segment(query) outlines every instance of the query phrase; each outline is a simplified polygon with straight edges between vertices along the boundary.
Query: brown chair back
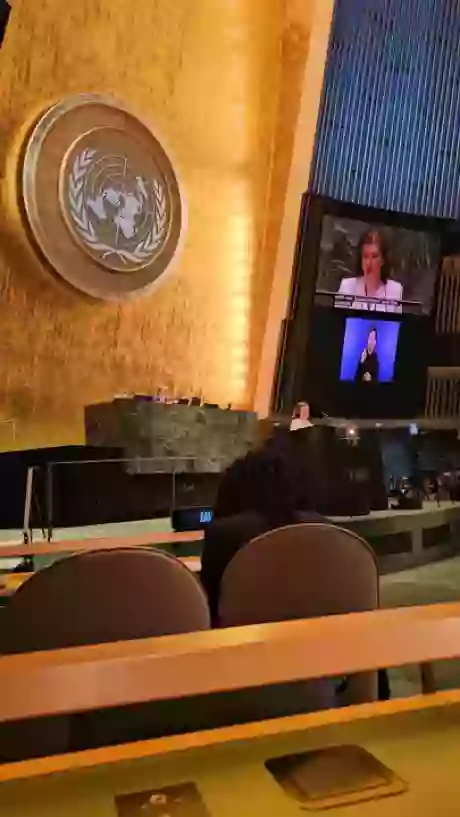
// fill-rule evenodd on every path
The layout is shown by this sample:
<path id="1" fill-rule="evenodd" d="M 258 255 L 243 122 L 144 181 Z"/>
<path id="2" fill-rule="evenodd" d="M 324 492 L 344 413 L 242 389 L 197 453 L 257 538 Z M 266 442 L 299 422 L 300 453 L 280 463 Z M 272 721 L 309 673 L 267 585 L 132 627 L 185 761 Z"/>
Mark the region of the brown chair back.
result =
<path id="1" fill-rule="evenodd" d="M 261 535 L 239 550 L 226 569 L 222 580 L 219 607 L 219 619 L 223 627 L 306 618 L 371 610 L 379 607 L 379 579 L 377 562 L 373 551 L 368 544 L 354 533 L 328 524 L 307 523 L 284 527 Z M 349 680 L 347 702 L 357 702 L 361 700 L 374 700 L 377 696 L 376 673 L 366 673 Z"/>
<path id="2" fill-rule="evenodd" d="M 188 632 L 206 629 L 210 626 L 209 613 L 206 597 L 196 577 L 177 559 L 162 551 L 136 548 L 88 552 L 65 558 L 38 572 L 19 588 L 4 610 L 0 639 L 0 653 L 19 653 Z"/>
<path id="3" fill-rule="evenodd" d="M 131 548 L 85 553 L 65 558 L 34 575 L 17 591 L 3 611 L 0 641 L 0 652 L 11 654 L 181 633 L 209 629 L 210 617 L 206 596 L 195 576 L 177 559 L 161 551 Z M 0 762 L 53 754 L 113 741 L 118 729 L 132 730 L 135 736 L 140 723 L 145 727 L 156 718 L 155 712 L 148 705 L 106 717 L 102 711 L 85 715 L 0 724 Z"/>

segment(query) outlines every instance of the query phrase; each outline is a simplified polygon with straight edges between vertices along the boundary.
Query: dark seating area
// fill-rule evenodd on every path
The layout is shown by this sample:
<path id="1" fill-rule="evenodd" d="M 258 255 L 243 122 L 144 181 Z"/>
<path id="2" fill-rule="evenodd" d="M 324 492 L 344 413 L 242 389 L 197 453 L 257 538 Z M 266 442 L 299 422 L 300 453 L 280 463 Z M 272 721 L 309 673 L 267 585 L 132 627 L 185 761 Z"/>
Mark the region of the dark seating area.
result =
<path id="1" fill-rule="evenodd" d="M 28 470 L 33 468 L 33 478 L 29 522 L 31 527 L 44 528 L 52 532 L 53 528 L 129 521 L 168 516 L 176 505 L 212 505 L 218 488 L 220 472 L 185 471 L 183 459 L 172 460 L 168 470 L 164 471 L 164 461 L 127 458 L 124 448 L 81 445 L 17 451 L 0 454 L 0 483 L 3 493 L 3 500 L 0 506 L 0 528 L 11 529 L 21 528 L 24 521 Z"/>
<path id="2" fill-rule="evenodd" d="M 121 549 L 70 556 L 35 574 L 13 595 L 0 620 L 0 650 L 4 655 L 169 635 L 210 629 L 210 612 L 200 582 L 178 559 L 157 550 Z M 378 581 L 375 559 L 366 544 L 353 534 L 325 525 L 300 525 L 271 532 L 240 549 L 225 571 L 219 610 L 222 628 L 372 609 L 378 607 Z M 187 731 L 320 709 L 377 697 L 373 674 L 367 679 L 356 676 L 356 690 L 352 682 L 343 701 L 333 680 L 288 684 L 192 701 L 148 705 L 120 710 L 49 720 L 43 723 L 2 726 L 0 730 L 0 755 L 4 761 L 113 743 L 137 740 L 178 731 Z M 331 553 L 341 568 L 336 575 L 329 571 Z M 339 586 L 333 575 L 342 577 Z"/>
<path id="3" fill-rule="evenodd" d="M 311 462 L 301 438 L 294 434 L 276 433 L 232 464 L 221 477 L 214 507 L 213 519 L 204 529 L 200 575 L 195 559 L 182 559 L 152 546 L 155 540 L 146 535 L 141 542 L 113 538 L 98 546 L 98 539 L 67 544 L 57 561 L 37 570 L 10 595 L 0 617 L 0 653 L 5 657 L 99 645 L 136 642 L 194 633 L 195 643 L 199 632 L 211 630 L 228 637 L 242 629 L 297 620 L 320 620 L 380 609 L 379 567 L 376 554 L 364 538 L 321 515 L 317 487 L 312 482 Z M 330 710 L 388 698 L 391 692 L 385 667 L 376 670 L 304 680 L 298 677 L 239 688 L 209 690 L 207 694 L 186 694 L 123 706 L 100 706 L 94 710 L 0 724 L 0 757 L 4 762 L 133 742 L 312 712 Z M 52 555 L 58 545 L 51 544 L 21 547 L 21 553 L 35 552 Z M 156 540 L 167 539 L 181 534 L 158 534 Z M 3 553 L 16 553 L 14 546 Z M 185 540 L 194 533 L 182 534 Z"/>

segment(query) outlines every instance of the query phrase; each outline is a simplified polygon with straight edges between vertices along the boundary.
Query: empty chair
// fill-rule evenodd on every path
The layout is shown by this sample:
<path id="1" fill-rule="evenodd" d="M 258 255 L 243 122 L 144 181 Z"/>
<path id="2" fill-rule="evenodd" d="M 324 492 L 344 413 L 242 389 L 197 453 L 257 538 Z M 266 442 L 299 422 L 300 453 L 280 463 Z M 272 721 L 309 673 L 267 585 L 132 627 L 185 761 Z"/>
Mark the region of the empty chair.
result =
<path id="1" fill-rule="evenodd" d="M 210 625 L 209 610 L 205 594 L 196 578 L 178 559 L 158 550 L 132 548 L 89 552 L 63 559 L 34 575 L 17 591 L 3 611 L 0 639 L 0 652 L 11 654 L 198 631 L 208 629 Z M 47 719 L 0 726 L 0 759 L 10 760 L 65 751 L 90 745 L 116 741 L 119 734 L 136 737 L 140 723 L 147 727 L 154 717 L 147 705 L 115 713 L 96 713 L 68 718 Z"/>
<path id="2" fill-rule="evenodd" d="M 367 543 L 352 532 L 327 524 L 308 523 L 285 527 L 263 534 L 240 549 L 228 565 L 222 579 L 219 604 L 219 618 L 222 627 L 307 618 L 369 610 L 379 607 L 379 580 L 377 562 L 373 551 Z M 351 702 L 374 700 L 377 696 L 377 673 L 366 673 L 349 678 L 346 701 Z"/>
<path id="3" fill-rule="evenodd" d="M 0 636 L 0 653 L 17 653 L 189 632 L 209 628 L 209 612 L 206 597 L 197 579 L 179 560 L 162 551 L 138 548 L 97 551 L 75 555 L 61 560 L 31 577 L 14 595 L 4 611 Z"/>

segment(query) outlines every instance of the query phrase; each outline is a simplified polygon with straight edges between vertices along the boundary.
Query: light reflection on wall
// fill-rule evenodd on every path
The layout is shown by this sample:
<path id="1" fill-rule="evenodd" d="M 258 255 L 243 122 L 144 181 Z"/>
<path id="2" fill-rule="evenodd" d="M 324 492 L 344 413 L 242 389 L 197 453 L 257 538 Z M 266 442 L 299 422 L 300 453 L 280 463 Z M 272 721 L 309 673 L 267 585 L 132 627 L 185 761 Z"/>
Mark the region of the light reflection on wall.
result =
<path id="1" fill-rule="evenodd" d="M 263 322 L 265 316 L 253 301 L 255 281 L 259 272 L 257 249 L 263 239 L 271 157 L 270 147 L 275 119 L 279 66 L 276 59 L 281 43 L 283 16 L 282 0 L 221 0 L 217 13 L 215 0 L 201 0 L 194 13 L 196 32 L 188 40 L 190 62 L 186 77 L 187 87 L 199 88 L 200 94 L 184 95 L 184 113 L 187 120 L 187 171 L 184 176 L 189 202 L 189 237 L 184 262 L 188 262 L 192 244 L 195 251 L 188 275 L 181 274 L 181 285 L 186 293 L 190 327 L 188 343 L 171 356 L 171 379 L 177 392 L 202 394 L 205 398 L 223 405 L 250 407 L 256 363 L 251 355 L 255 321 Z M 217 22 L 210 39 L 209 21 L 213 17 Z M 264 40 L 260 38 L 261 23 L 265 31 Z M 266 95 L 266 81 L 271 89 Z M 206 53 L 207 63 L 201 56 Z"/>
<path id="2" fill-rule="evenodd" d="M 228 224 L 228 252 L 225 259 L 225 272 L 227 280 L 227 294 L 228 308 L 226 322 L 227 348 L 228 355 L 227 384 L 230 402 L 236 404 L 244 404 L 247 397 L 249 366 L 249 343 L 251 295 L 251 275 L 254 263 L 253 242 L 253 221 L 249 185 L 244 182 L 236 186 L 233 200 L 235 212 L 229 215 Z"/>
<path id="3" fill-rule="evenodd" d="M 253 139 L 251 124 L 251 85 L 254 66 L 254 53 L 251 49 L 251 18 L 249 4 L 243 0 L 224 0 L 227 12 L 238 15 L 239 27 L 233 27 L 232 43 L 233 53 L 232 59 L 227 62 L 228 99 L 233 101 L 228 106 L 229 125 L 232 132 L 231 160 L 235 171 L 235 177 L 229 190 L 228 217 L 226 228 L 227 249 L 223 255 L 223 274 L 225 278 L 225 286 L 222 294 L 226 302 L 221 313 L 226 316 L 225 322 L 226 364 L 223 370 L 225 381 L 226 401 L 235 405 L 244 405 L 247 399 L 249 371 L 249 348 L 251 277 L 254 263 L 253 248 L 253 191 L 250 178 L 251 154 Z"/>

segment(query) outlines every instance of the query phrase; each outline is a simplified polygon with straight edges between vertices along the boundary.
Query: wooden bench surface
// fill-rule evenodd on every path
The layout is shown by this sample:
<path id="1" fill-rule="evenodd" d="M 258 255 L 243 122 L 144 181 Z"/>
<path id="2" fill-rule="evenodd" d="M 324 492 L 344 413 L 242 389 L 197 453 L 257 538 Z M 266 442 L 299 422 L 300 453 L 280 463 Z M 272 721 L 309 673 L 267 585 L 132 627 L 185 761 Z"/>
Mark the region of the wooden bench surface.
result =
<path id="1" fill-rule="evenodd" d="M 0 658 L 0 721 L 119 706 L 155 700 L 164 700 L 319 677 L 350 674 L 365 670 L 460 657 L 460 603 L 380 611 L 197 633 L 5 657 Z"/>
<path id="2" fill-rule="evenodd" d="M 198 531 L 176 532 L 155 532 L 125 536 L 87 538 L 78 540 L 64 540 L 28 545 L 21 544 L 0 546 L 0 558 L 23 558 L 29 556 L 48 556 L 83 552 L 95 550 L 137 547 L 154 547 L 164 545 L 178 545 L 191 542 L 200 541 L 204 538 L 203 530 Z"/>

